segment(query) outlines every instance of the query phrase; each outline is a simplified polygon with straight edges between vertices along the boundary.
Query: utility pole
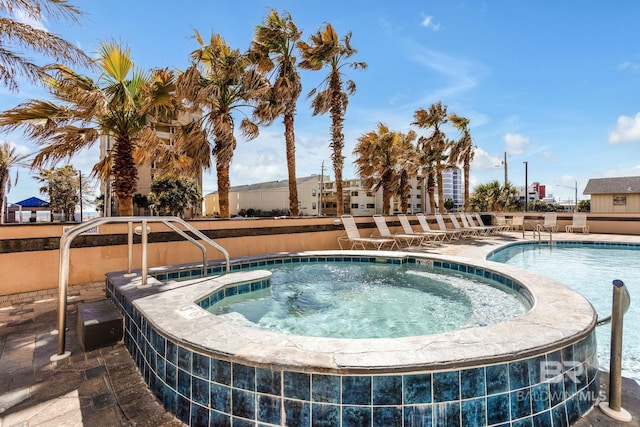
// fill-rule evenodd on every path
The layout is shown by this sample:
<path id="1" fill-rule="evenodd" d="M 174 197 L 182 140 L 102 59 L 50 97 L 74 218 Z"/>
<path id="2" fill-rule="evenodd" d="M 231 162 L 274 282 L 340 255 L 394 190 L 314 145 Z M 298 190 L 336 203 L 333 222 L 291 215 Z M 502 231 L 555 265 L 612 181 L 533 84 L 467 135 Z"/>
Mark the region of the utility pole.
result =
<path id="1" fill-rule="evenodd" d="M 524 161 L 525 169 L 525 186 L 524 191 L 525 195 L 524 200 L 524 212 L 528 212 L 528 161 Z"/>
<path id="2" fill-rule="evenodd" d="M 508 170 L 507 161 L 507 154 L 505 150 L 504 155 L 504 162 L 503 160 L 504 168 L 504 184 L 505 188 L 506 188 L 508 181 L 508 175 L 507 168 Z"/>
<path id="3" fill-rule="evenodd" d="M 318 211 L 318 215 L 321 216 L 322 214 L 322 209 L 323 189 L 324 168 L 324 159 L 321 163 L 321 174 L 320 181 L 319 198 Z"/>

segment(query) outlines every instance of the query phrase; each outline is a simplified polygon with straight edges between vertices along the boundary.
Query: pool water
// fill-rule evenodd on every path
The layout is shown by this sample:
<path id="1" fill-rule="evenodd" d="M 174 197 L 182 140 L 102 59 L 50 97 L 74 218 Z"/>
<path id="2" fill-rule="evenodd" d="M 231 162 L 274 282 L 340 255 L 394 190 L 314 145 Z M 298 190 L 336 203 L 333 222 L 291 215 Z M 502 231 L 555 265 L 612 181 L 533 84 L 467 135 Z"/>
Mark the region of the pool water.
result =
<path id="1" fill-rule="evenodd" d="M 271 287 L 258 292 L 228 297 L 209 308 L 212 313 L 225 317 L 231 321 L 289 334 L 341 338 L 382 338 L 424 335 L 448 331 L 461 328 L 486 325 L 506 320 L 522 314 L 527 310 L 527 304 L 521 296 L 509 288 L 469 275 L 436 272 L 425 267 L 376 264 L 334 263 L 321 263 L 286 265 L 272 268 Z"/>
<path id="2" fill-rule="evenodd" d="M 637 323 L 640 318 L 640 248 L 631 248 L 627 245 L 619 247 L 611 245 L 606 248 L 588 244 L 573 245 L 564 245 L 560 242 L 554 246 L 516 245 L 501 250 L 490 256 L 489 260 L 520 267 L 555 279 L 579 292 L 590 301 L 601 319 L 611 314 L 613 280 L 618 279 L 625 283 L 631 298 L 631 304 L 624 318 L 622 365 L 623 375 L 640 381 L 640 336 L 637 331 Z M 610 325 L 604 325 L 597 328 L 599 367 L 608 370 L 610 357 Z"/>

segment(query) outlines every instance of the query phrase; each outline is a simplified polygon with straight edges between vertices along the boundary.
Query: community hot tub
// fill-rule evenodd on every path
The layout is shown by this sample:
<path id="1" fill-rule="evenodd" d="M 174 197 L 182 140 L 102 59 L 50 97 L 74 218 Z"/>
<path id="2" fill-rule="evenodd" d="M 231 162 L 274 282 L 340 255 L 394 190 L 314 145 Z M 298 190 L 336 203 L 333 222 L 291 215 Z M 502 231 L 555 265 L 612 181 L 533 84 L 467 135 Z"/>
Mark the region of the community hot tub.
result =
<path id="1" fill-rule="evenodd" d="M 342 425 L 351 426 L 507 425 L 568 426 L 591 408 L 599 392 L 595 334 L 596 313 L 588 302 L 577 293 L 548 278 L 500 264 L 450 257 L 394 252 L 341 251 L 282 254 L 234 261 L 233 273 L 209 278 L 188 278 L 201 272 L 198 268 L 158 269 L 152 288 L 138 288 L 139 283 L 119 273 L 107 274 L 107 292 L 125 316 L 125 343 L 150 389 L 167 409 L 185 423 L 196 426 Z M 423 268 L 482 277 L 519 292 L 531 307 L 524 315 L 502 322 L 429 335 L 368 339 L 328 338 L 284 334 L 239 324 L 209 313 L 205 309 L 223 298 L 239 293 L 262 292 L 270 286 L 270 264 L 327 262 L 417 264 Z M 209 267 L 212 274 L 220 273 L 222 266 Z M 180 277 L 187 280 L 177 282 L 160 280 Z"/>

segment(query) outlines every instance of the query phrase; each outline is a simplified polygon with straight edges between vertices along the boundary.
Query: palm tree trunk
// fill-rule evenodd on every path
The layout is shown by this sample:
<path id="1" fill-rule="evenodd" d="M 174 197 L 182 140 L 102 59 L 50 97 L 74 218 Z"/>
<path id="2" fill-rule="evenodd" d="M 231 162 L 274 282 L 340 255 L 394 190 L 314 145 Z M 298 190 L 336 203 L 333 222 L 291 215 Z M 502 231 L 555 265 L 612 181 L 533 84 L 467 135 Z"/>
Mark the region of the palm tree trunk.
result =
<path id="1" fill-rule="evenodd" d="M 433 172 L 429 172 L 428 174 L 427 181 L 427 190 L 429 195 L 430 209 L 430 213 L 434 214 L 436 210 L 435 203 L 435 180 Z"/>
<path id="2" fill-rule="evenodd" d="M 296 175 L 295 148 L 294 119 L 294 114 L 285 114 L 284 117 L 285 134 L 286 152 L 288 172 L 289 190 L 289 210 L 291 216 L 299 216 L 297 184 Z"/>
<path id="3" fill-rule="evenodd" d="M 0 169 L 0 224 L 4 224 L 5 220 L 5 201 L 7 185 L 8 179 L 9 179 L 8 172 L 7 173 L 2 169 Z"/>
<path id="4" fill-rule="evenodd" d="M 336 184 L 337 200 L 337 216 L 344 214 L 344 201 L 342 175 L 344 160 L 343 154 L 344 142 L 343 128 L 344 114 L 344 107 L 342 99 L 342 85 L 338 72 L 332 72 L 330 87 L 331 87 L 331 96 L 332 100 L 330 109 L 332 122 L 331 130 L 332 136 L 331 146 L 333 150 L 332 157 Z"/>
<path id="5" fill-rule="evenodd" d="M 444 203 L 443 184 L 442 168 L 439 164 L 436 168 L 437 187 L 438 195 L 438 210 L 441 214 L 444 213 Z"/>
<path id="6" fill-rule="evenodd" d="M 230 218 L 229 200 L 230 178 L 229 176 L 230 162 L 218 159 L 216 166 L 218 181 L 219 206 L 220 210 L 220 218 Z"/>
<path id="7" fill-rule="evenodd" d="M 469 183 L 469 179 L 470 165 L 468 161 L 465 161 L 464 166 L 464 200 L 465 198 L 464 207 L 465 211 L 468 212 L 470 211 L 470 203 L 469 196 L 470 198 Z"/>
<path id="8" fill-rule="evenodd" d="M 137 183 L 137 169 L 133 157 L 133 147 L 129 137 L 120 137 L 116 139 L 113 170 L 114 182 L 114 189 L 118 200 L 120 216 L 133 216 L 133 197 Z"/>

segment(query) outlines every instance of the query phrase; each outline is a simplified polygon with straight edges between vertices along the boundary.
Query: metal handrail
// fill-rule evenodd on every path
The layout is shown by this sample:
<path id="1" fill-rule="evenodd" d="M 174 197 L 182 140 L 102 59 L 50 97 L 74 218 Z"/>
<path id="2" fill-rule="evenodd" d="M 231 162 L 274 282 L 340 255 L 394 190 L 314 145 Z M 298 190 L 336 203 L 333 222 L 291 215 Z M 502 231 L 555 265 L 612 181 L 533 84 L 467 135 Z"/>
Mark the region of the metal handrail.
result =
<path id="1" fill-rule="evenodd" d="M 90 220 L 77 225 L 64 232 L 60 240 L 59 277 L 58 316 L 58 339 L 57 354 L 51 357 L 52 361 L 61 359 L 68 356 L 69 352 L 65 352 L 66 313 L 69 269 L 69 253 L 72 241 L 79 235 L 102 224 L 113 223 L 128 223 L 128 272 L 131 273 L 133 261 L 133 223 L 142 223 L 142 285 L 146 287 L 147 269 L 146 257 L 148 244 L 147 237 L 147 222 L 162 223 L 200 248 L 203 253 L 203 270 L 206 274 L 207 261 L 206 248 L 173 223 L 177 223 L 183 226 L 196 236 L 216 249 L 224 256 L 226 263 L 226 272 L 230 273 L 230 260 L 228 252 L 221 246 L 210 239 L 197 229 L 178 217 L 144 217 L 127 216 L 123 217 L 101 217 Z"/>
<path id="2" fill-rule="evenodd" d="M 523 240 L 525 237 L 526 228 L 525 224 L 527 224 L 531 226 L 532 227 L 533 237 L 535 240 L 535 236 L 536 232 L 538 233 L 538 237 L 539 243 L 541 240 L 541 234 L 539 230 L 537 230 L 536 226 L 532 223 L 528 221 L 524 221 L 523 226 Z"/>
<path id="3" fill-rule="evenodd" d="M 541 236 L 541 231 L 543 231 L 543 230 L 549 233 L 549 242 L 551 245 L 552 241 L 552 237 L 553 233 L 551 229 L 548 228 L 548 227 L 541 223 L 537 223 L 536 226 L 537 229 L 539 233 L 540 238 Z"/>

